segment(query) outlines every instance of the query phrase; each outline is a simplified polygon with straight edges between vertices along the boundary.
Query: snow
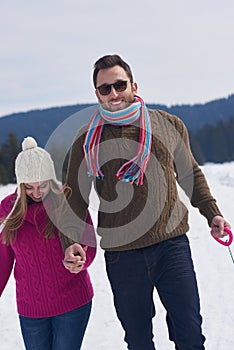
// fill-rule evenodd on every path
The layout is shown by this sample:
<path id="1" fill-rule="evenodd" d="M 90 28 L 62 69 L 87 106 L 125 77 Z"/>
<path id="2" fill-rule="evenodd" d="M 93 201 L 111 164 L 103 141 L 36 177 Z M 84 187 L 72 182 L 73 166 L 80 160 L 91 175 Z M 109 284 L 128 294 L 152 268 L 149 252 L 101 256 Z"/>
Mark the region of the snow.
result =
<path id="1" fill-rule="evenodd" d="M 190 241 L 199 287 L 203 320 L 203 332 L 206 337 L 206 350 L 234 350 L 234 338 L 233 334 L 234 316 L 234 266 L 227 247 L 220 245 L 212 238 L 205 218 L 200 215 L 197 209 L 191 207 L 183 195 L 183 200 L 190 210 L 190 230 L 188 234 Z M 127 350 L 126 345 L 123 340 L 124 335 L 114 310 L 111 290 L 106 276 L 102 249 L 98 248 L 97 256 L 93 264 L 89 269 L 95 291 L 92 312 L 83 344 L 82 350 Z M 218 204 L 226 219 L 234 226 L 233 215 L 234 203 L 234 162 L 219 164 L 206 164 L 202 168 L 207 178 L 212 193 L 217 200 Z M 15 302 L 15 284 L 12 275 L 0 301 L 0 328 L 1 350 L 24 349 L 21 337 Z M 160 303 L 156 293 L 155 299 L 157 314 L 153 321 L 156 347 L 160 350 L 171 350 L 175 347 L 168 339 L 165 317 L 165 311 Z M 0 199 L 12 191 L 16 186 L 8 185 L 0 188 Z M 96 213 L 93 209 L 92 214 L 96 223 Z"/>

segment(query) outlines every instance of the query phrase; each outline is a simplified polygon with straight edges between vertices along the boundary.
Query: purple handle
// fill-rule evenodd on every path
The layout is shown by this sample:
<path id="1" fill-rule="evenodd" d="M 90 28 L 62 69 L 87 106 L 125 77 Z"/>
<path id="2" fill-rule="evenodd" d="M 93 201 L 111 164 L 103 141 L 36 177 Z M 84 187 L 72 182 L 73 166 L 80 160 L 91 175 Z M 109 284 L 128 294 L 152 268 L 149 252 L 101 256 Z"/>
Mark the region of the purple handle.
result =
<path id="1" fill-rule="evenodd" d="M 228 233 L 229 237 L 230 238 L 226 241 L 224 241 L 219 237 L 217 237 L 212 234 L 212 230 L 211 233 L 211 234 L 216 241 L 221 244 L 225 246 L 227 246 L 231 245 L 231 244 L 233 240 L 233 236 L 232 232 L 228 227 L 224 227 L 224 231 Z"/>

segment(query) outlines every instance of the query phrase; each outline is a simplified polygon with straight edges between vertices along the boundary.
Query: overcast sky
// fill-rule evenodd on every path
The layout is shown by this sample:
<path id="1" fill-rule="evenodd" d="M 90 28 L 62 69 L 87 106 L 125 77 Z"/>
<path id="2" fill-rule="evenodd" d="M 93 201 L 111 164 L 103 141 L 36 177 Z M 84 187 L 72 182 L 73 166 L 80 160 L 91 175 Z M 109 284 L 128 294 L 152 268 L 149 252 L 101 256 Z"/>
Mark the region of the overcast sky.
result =
<path id="1" fill-rule="evenodd" d="M 95 61 L 103 55 L 118 53 L 130 64 L 139 87 L 139 94 L 148 103 L 158 103 L 166 105 L 204 103 L 211 100 L 228 96 L 234 92 L 234 0 L 144 0 L 140 1 L 130 0 L 43 0 L 39 1 L 25 0 L 2 1 L 0 7 L 0 116 L 12 113 L 34 109 L 88 102 L 96 103 L 92 82 L 92 68 Z"/>

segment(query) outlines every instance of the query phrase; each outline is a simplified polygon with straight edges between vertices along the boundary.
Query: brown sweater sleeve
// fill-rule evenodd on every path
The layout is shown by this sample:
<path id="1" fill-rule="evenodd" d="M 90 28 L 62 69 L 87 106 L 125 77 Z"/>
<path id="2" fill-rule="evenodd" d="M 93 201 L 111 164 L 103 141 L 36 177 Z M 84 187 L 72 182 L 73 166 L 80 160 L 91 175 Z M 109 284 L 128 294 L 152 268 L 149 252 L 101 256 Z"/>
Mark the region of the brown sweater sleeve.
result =
<path id="1" fill-rule="evenodd" d="M 74 241 L 70 238 L 66 236 L 61 232 L 60 231 L 59 236 L 60 240 L 64 253 L 65 251 L 68 247 L 74 243 L 76 242 Z"/>
<path id="2" fill-rule="evenodd" d="M 82 243 L 82 235 L 84 231 L 88 213 L 89 200 L 89 196 L 91 189 L 92 179 L 88 177 L 86 164 L 83 158 L 83 148 L 84 128 L 79 131 L 77 136 L 73 144 L 70 153 L 67 174 L 66 183 L 71 189 L 71 194 L 67 201 L 66 211 L 64 213 L 63 223 L 60 238 L 63 247 L 66 247 L 75 242 Z"/>
<path id="3" fill-rule="evenodd" d="M 177 140 L 177 145 L 174 156 L 175 158 L 175 166 L 177 177 L 178 182 L 189 198 L 192 205 L 198 208 L 201 214 L 208 220 L 209 226 L 214 216 L 218 215 L 222 216 L 214 198 L 211 194 L 207 181 L 201 169 L 192 154 L 189 141 L 189 137 L 188 132 L 185 126 L 182 121 L 178 118 L 176 118 Z"/>
<path id="4" fill-rule="evenodd" d="M 92 182 L 92 178 L 88 177 L 86 163 L 84 159 L 83 150 L 83 145 L 85 132 L 85 128 L 82 128 L 79 132 L 72 146 L 69 159 L 67 172 L 66 183 L 70 186 L 72 190 L 72 194 L 69 198 L 68 202 L 74 212 L 85 222 L 87 215 L 87 210 L 89 203 L 89 197 L 91 189 Z"/>

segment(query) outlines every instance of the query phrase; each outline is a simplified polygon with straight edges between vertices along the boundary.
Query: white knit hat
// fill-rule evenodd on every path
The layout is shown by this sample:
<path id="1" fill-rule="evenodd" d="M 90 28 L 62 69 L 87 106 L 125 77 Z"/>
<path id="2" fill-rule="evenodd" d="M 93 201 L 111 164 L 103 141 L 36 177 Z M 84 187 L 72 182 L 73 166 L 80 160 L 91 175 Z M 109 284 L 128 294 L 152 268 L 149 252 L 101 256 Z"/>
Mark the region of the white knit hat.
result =
<path id="1" fill-rule="evenodd" d="M 16 206 L 21 194 L 20 187 L 20 183 L 26 183 L 41 182 L 49 180 L 52 180 L 59 185 L 56 176 L 53 161 L 49 153 L 45 150 L 37 146 L 37 143 L 35 139 L 31 137 L 26 137 L 22 143 L 22 151 L 18 155 L 15 162 L 15 171 L 17 182 L 17 197 L 10 213 L 8 214 L 6 219 L 10 216 Z M 5 219 L 3 223 L 0 226 L 0 231 L 4 228 Z"/>
<path id="2" fill-rule="evenodd" d="M 34 138 L 30 137 L 26 137 L 22 143 L 22 151 L 18 155 L 15 162 L 15 171 L 18 189 L 21 183 L 27 183 L 40 182 L 49 180 L 53 180 L 57 183 L 53 161 L 49 153 L 45 150 L 37 146 L 37 143 Z"/>

